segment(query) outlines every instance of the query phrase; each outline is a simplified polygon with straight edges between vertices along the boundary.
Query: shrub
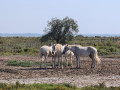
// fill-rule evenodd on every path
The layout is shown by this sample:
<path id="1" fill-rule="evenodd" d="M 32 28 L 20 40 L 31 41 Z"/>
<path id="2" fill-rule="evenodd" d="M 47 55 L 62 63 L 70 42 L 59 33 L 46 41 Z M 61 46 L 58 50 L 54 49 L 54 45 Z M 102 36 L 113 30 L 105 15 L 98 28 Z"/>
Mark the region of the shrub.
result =
<path id="1" fill-rule="evenodd" d="M 7 65 L 10 66 L 19 66 L 19 61 L 18 60 L 14 60 L 12 61 L 8 61 Z"/>

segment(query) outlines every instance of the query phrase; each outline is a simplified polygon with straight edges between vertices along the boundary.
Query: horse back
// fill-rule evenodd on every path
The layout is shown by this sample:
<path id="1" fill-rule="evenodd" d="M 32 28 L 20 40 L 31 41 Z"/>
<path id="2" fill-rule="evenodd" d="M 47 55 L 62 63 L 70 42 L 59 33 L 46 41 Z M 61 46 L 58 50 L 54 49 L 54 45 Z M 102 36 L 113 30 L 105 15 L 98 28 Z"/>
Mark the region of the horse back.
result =
<path id="1" fill-rule="evenodd" d="M 62 47 L 64 47 L 60 44 L 56 44 L 55 49 L 56 47 L 56 51 L 57 53 L 56 54 L 61 56 L 62 54 Z"/>
<path id="2" fill-rule="evenodd" d="M 40 53 L 44 55 L 46 54 L 50 54 L 52 52 L 52 48 L 51 48 L 48 46 L 45 45 L 40 48 Z"/>
<path id="3" fill-rule="evenodd" d="M 93 53 L 96 53 L 97 51 L 98 50 L 94 47 L 90 46 L 88 46 L 89 51 Z"/>

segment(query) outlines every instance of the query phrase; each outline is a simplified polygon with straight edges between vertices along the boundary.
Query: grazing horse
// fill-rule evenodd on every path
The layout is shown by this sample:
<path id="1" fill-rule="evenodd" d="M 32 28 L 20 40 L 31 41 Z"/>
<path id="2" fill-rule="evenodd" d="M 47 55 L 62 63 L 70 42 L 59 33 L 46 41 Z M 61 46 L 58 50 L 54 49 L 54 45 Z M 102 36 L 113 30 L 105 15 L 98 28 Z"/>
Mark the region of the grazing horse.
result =
<path id="1" fill-rule="evenodd" d="M 89 56 L 92 60 L 91 68 L 94 68 L 95 66 L 95 62 L 96 60 L 98 64 L 101 62 L 97 54 L 97 49 L 91 46 L 86 47 L 75 45 L 66 45 L 64 48 L 63 53 L 68 52 L 66 51 L 71 50 L 74 54 L 76 57 L 77 64 L 77 68 L 81 68 L 80 61 L 80 57 L 82 57 Z"/>
<path id="2" fill-rule="evenodd" d="M 47 70 L 46 64 L 46 60 L 48 56 L 52 56 L 52 46 L 49 46 L 45 45 L 41 47 L 39 51 L 40 59 L 41 59 L 40 62 L 40 69 L 42 65 L 42 63 L 44 60 L 44 66 Z"/>
<path id="3" fill-rule="evenodd" d="M 57 56 L 58 60 L 58 67 L 60 67 L 60 63 L 61 65 L 62 70 L 63 68 L 63 54 L 62 56 L 63 52 L 63 46 L 60 44 L 53 44 L 52 47 L 52 54 L 56 56 Z M 54 60 L 54 68 L 55 66 L 55 58 Z M 61 64 L 60 62 L 60 57 L 61 58 Z"/>

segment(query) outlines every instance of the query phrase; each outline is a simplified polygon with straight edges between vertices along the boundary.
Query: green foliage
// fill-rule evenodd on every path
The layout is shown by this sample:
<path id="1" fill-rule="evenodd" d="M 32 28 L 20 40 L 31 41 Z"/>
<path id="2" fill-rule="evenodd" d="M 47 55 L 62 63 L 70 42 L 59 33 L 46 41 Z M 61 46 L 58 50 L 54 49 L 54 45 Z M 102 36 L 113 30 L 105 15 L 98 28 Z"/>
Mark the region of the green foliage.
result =
<path id="1" fill-rule="evenodd" d="M 24 48 L 21 54 L 28 55 L 38 55 L 39 49 L 28 48 Z"/>
<path id="2" fill-rule="evenodd" d="M 109 55 L 119 55 L 120 53 L 120 37 L 102 37 L 98 36 L 92 37 L 83 37 L 79 35 L 75 37 L 74 40 L 71 41 L 67 44 L 79 44 L 83 46 L 92 46 L 97 48 L 98 52 L 98 54 L 102 56 Z"/>
<path id="3" fill-rule="evenodd" d="M 51 45 L 52 40 L 48 40 L 47 42 L 40 42 L 40 37 L 0 37 L 0 55 L 34 55 L 38 56 L 39 48 L 43 45 Z M 106 56 L 111 55 L 109 56 L 114 55 L 120 55 L 120 37 L 98 37 L 100 36 L 92 37 L 85 37 L 81 35 L 77 35 L 79 36 L 74 37 L 71 42 L 70 40 L 67 44 L 79 44 L 83 46 L 93 46 L 97 48 L 98 52 L 99 55 L 103 56 L 108 55 Z M 53 42 L 55 42 L 56 43 L 54 39 Z"/>
<path id="4" fill-rule="evenodd" d="M 12 60 L 13 61 L 8 61 L 7 65 L 10 66 L 17 66 L 26 67 L 30 67 L 34 65 L 39 65 L 39 62 L 36 62 L 24 61 Z"/>
<path id="5" fill-rule="evenodd" d="M 83 90 L 120 90 L 120 87 L 106 87 L 104 83 L 105 82 L 98 84 L 100 85 L 90 86 L 86 86 L 80 89 Z"/>
<path id="6" fill-rule="evenodd" d="M 103 84 L 105 83 L 98 84 L 100 85 L 90 86 L 86 86 L 81 88 L 77 88 L 77 87 L 70 84 L 65 83 L 63 84 L 45 84 L 47 83 L 41 84 L 37 83 L 31 84 L 22 84 L 18 81 L 17 80 L 16 84 L 10 84 L 4 83 L 0 83 L 0 90 L 120 90 L 120 87 L 107 87 Z"/>
<path id="7" fill-rule="evenodd" d="M 66 83 L 64 83 L 62 84 L 68 88 L 70 88 L 77 89 L 77 88 L 74 84 L 74 86 L 70 84 Z"/>
<path id="8" fill-rule="evenodd" d="M 38 55 L 39 48 L 43 45 L 39 42 L 40 37 L 0 37 L 0 55 L 22 55 L 20 54 L 25 55 Z"/>
<path id="9" fill-rule="evenodd" d="M 19 61 L 15 60 L 11 61 L 8 61 L 7 65 L 10 66 L 19 66 Z"/>
<path id="10" fill-rule="evenodd" d="M 7 65 L 10 66 L 17 66 L 26 67 L 30 67 L 38 65 L 40 65 L 40 62 L 36 62 L 26 61 L 12 60 L 10 61 L 8 61 Z M 52 66 L 54 64 L 50 63 L 47 63 L 47 66 Z M 63 66 L 66 67 L 67 65 L 67 63 L 65 62 L 63 62 Z M 68 66 L 71 66 L 71 63 L 69 61 Z M 58 66 L 58 63 L 56 63 L 56 66 Z"/>
<path id="11" fill-rule="evenodd" d="M 21 61 L 23 62 L 19 62 L 19 65 L 23 67 L 31 67 L 32 65 L 32 63 L 28 61 Z"/>
<path id="12" fill-rule="evenodd" d="M 40 84 L 36 83 L 32 84 L 20 84 L 17 80 L 16 84 L 12 84 L 0 83 L 0 90 L 74 90 L 77 88 L 73 86 L 68 84 Z M 69 86 L 66 86 L 67 85 Z"/>
<path id="13" fill-rule="evenodd" d="M 17 53 L 21 53 L 22 52 L 22 48 L 18 45 L 17 45 L 13 47 L 13 51 Z"/>
<path id="14" fill-rule="evenodd" d="M 43 31 L 47 33 L 41 38 L 41 40 L 42 42 L 50 40 L 54 41 L 55 39 L 56 43 L 60 43 L 63 44 L 67 43 L 67 42 L 72 40 L 74 36 L 75 35 L 73 34 L 78 32 L 78 26 L 75 21 L 71 18 L 66 17 L 62 20 L 55 18 L 53 19 L 49 22 L 48 23 L 47 28 Z"/>
<path id="15" fill-rule="evenodd" d="M 63 62 L 63 66 L 66 67 L 67 66 L 67 62 Z M 68 64 L 68 66 L 71 66 L 72 65 L 69 61 Z"/>
<path id="16" fill-rule="evenodd" d="M 0 52 L 0 55 L 5 55 L 6 56 L 13 55 L 13 53 L 9 52 Z"/>

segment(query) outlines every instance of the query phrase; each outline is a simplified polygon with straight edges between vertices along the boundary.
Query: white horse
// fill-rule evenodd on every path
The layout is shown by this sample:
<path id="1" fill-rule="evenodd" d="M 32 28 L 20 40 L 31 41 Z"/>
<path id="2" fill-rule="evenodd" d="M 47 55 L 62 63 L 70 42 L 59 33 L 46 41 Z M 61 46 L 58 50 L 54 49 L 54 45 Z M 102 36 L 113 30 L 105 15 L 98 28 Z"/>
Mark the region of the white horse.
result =
<path id="1" fill-rule="evenodd" d="M 47 70 L 46 64 L 46 60 L 48 56 L 53 56 L 52 53 L 52 46 L 49 46 L 45 45 L 41 47 L 39 51 L 40 59 L 40 69 L 42 65 L 43 60 L 44 62 L 44 66 Z M 53 58 L 52 57 L 52 59 L 53 59 Z"/>
<path id="2" fill-rule="evenodd" d="M 52 54 L 56 56 L 57 56 L 58 60 L 58 67 L 60 67 L 60 63 L 61 65 L 62 70 L 63 68 L 63 54 L 62 56 L 63 52 L 63 48 L 64 49 L 62 45 L 60 44 L 53 44 L 52 47 Z M 54 60 L 54 68 L 55 66 L 55 58 Z M 61 63 L 60 62 L 61 59 Z"/>
<path id="3" fill-rule="evenodd" d="M 63 53 L 68 52 L 66 51 L 71 50 L 74 54 L 76 57 L 77 64 L 77 68 L 81 68 L 80 61 L 80 57 L 82 57 L 89 56 L 92 60 L 91 68 L 94 68 L 95 66 L 95 62 L 96 60 L 98 64 L 101 62 L 97 54 L 97 49 L 91 46 L 85 47 L 80 46 L 76 45 L 66 45 L 64 48 Z"/>
<path id="4" fill-rule="evenodd" d="M 67 64 L 68 67 L 68 58 L 66 58 L 70 56 L 71 65 L 73 66 L 72 60 L 74 56 L 74 53 L 72 51 L 68 50 L 68 51 L 64 53 L 64 56 L 63 53 L 63 52 L 65 45 L 63 46 L 60 44 L 53 44 L 52 49 L 52 54 L 53 54 L 58 57 L 58 67 L 60 67 L 60 63 L 63 70 L 63 56 L 65 57 Z M 55 58 L 54 60 L 54 66 L 55 64 Z M 60 57 L 61 59 L 61 64 L 60 61 Z"/>

